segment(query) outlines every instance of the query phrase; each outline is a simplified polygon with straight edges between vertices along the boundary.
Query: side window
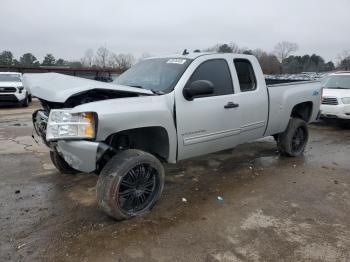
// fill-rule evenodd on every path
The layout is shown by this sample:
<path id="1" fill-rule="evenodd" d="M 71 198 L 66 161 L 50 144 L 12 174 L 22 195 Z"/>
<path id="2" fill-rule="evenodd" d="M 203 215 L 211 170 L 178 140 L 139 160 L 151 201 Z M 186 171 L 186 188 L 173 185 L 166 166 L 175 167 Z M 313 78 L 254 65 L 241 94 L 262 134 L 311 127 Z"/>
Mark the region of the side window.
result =
<path id="1" fill-rule="evenodd" d="M 257 86 L 256 84 L 256 80 L 253 68 L 251 64 L 248 60 L 244 59 L 236 59 L 235 58 L 234 63 L 238 77 L 241 92 L 251 91 L 256 90 Z"/>
<path id="2" fill-rule="evenodd" d="M 188 83 L 192 83 L 193 81 L 202 80 L 207 80 L 212 82 L 214 86 L 214 93 L 210 95 L 205 95 L 208 96 L 214 96 L 232 94 L 233 92 L 233 85 L 230 71 L 226 60 L 222 59 L 212 59 L 214 60 L 209 60 L 202 63 L 198 67 L 189 79 Z"/>

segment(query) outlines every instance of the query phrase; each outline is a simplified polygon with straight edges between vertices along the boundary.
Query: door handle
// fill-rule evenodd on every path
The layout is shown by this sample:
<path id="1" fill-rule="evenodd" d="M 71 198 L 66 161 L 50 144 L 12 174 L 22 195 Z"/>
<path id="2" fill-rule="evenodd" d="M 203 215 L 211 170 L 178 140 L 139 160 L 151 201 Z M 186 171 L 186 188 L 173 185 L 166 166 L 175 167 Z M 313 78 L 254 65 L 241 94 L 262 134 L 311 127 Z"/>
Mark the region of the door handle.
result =
<path id="1" fill-rule="evenodd" d="M 226 109 L 235 108 L 239 107 L 239 104 L 233 102 L 229 102 L 223 107 Z"/>

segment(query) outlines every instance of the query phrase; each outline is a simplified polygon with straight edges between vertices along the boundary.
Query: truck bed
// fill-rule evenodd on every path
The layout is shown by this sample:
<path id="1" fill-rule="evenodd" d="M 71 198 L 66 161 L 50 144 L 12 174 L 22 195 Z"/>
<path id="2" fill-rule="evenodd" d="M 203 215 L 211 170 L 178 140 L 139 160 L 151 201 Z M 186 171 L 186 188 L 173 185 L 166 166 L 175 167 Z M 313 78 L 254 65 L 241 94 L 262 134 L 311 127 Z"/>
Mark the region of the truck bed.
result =
<path id="1" fill-rule="evenodd" d="M 304 82 L 284 83 L 282 84 L 268 85 L 267 88 L 269 103 L 269 110 L 268 123 L 267 128 L 264 135 L 267 136 L 277 134 L 283 132 L 286 128 L 289 121 L 289 117 L 292 111 L 294 106 L 301 103 L 312 103 L 312 108 L 311 115 L 308 122 L 312 122 L 316 120 L 318 115 L 321 98 L 321 85 L 319 81 L 302 81 Z"/>

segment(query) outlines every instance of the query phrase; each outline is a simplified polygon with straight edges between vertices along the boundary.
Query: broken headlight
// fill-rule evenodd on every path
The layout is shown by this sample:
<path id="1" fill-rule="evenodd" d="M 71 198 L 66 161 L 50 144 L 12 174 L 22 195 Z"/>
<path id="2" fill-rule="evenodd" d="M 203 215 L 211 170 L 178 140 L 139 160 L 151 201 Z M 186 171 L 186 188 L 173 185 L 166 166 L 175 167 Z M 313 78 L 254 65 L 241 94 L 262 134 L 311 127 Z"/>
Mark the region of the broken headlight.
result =
<path id="1" fill-rule="evenodd" d="M 96 127 L 96 114 L 92 112 L 75 113 L 71 113 L 70 110 L 51 110 L 47 126 L 46 136 L 46 140 L 49 141 L 63 139 L 94 139 L 96 134 L 95 125 Z"/>

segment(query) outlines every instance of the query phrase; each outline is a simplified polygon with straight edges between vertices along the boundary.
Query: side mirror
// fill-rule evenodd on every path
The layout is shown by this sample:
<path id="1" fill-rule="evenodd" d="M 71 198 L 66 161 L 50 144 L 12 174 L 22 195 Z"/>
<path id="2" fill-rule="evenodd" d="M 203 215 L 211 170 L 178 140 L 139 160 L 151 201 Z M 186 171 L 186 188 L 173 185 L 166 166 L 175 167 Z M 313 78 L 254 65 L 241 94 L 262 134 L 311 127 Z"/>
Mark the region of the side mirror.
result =
<path id="1" fill-rule="evenodd" d="M 184 96 L 186 100 L 192 101 L 194 97 L 202 95 L 206 95 L 213 94 L 214 90 L 214 86 L 212 82 L 207 80 L 196 80 L 185 86 L 183 90 L 183 96 Z"/>

